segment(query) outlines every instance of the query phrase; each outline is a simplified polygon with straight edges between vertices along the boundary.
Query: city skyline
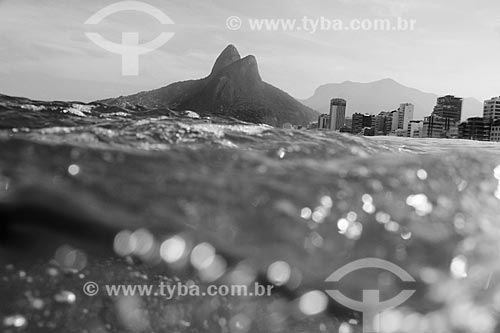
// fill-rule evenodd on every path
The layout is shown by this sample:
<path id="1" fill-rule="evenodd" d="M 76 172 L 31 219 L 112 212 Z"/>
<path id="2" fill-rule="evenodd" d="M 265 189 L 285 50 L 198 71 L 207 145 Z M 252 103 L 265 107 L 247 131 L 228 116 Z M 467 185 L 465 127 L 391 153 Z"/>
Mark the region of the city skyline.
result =
<path id="1" fill-rule="evenodd" d="M 494 97 L 483 102 L 483 117 L 475 116 L 462 119 L 463 98 L 452 95 L 446 95 L 437 98 L 433 111 L 422 119 L 414 119 L 414 105 L 410 103 L 401 103 L 398 109 L 390 111 L 381 111 L 376 114 L 354 112 L 351 117 L 345 117 L 346 106 L 349 101 L 336 97 L 330 100 L 330 114 L 320 114 L 317 122 L 312 122 L 307 128 L 312 129 L 327 130 L 366 136 L 393 136 L 415 138 L 454 138 L 481 141 L 491 141 L 500 142 L 500 97 Z"/>
<path id="2" fill-rule="evenodd" d="M 500 96 L 493 96 L 490 98 L 482 101 L 483 105 L 483 115 L 487 106 L 491 110 L 492 116 L 491 114 L 492 119 L 495 116 L 500 118 Z M 398 109 L 393 109 L 381 110 L 373 112 L 364 112 L 354 111 L 353 114 L 375 115 L 386 112 L 391 112 L 398 111 Z M 454 97 L 458 98 L 462 100 L 465 98 L 461 97 L 457 97 L 453 95 L 448 94 L 440 97 L 437 99 L 448 97 Z M 414 105 L 409 102 L 403 102 L 398 106 L 400 107 L 403 105 Z M 331 100 L 339 99 L 344 100 L 343 98 L 336 97 Z M 351 118 L 353 117 L 346 116 L 346 118 Z M 486 115 L 485 118 L 489 118 Z M 460 121 L 467 120 L 464 119 Z M 320 114 L 323 115 L 325 114 Z"/>

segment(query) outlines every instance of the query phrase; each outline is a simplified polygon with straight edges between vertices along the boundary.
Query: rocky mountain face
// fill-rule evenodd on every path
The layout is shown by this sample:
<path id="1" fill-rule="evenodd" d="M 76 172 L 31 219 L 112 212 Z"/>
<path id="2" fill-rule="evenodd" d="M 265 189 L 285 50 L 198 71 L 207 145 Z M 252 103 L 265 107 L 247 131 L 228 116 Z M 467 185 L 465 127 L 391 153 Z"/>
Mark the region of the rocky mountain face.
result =
<path id="1" fill-rule="evenodd" d="M 224 116 L 255 123 L 263 123 L 275 126 L 281 126 L 285 123 L 290 123 L 296 125 L 305 125 L 317 119 L 318 113 L 302 104 L 286 93 L 262 80 L 260 76 L 256 59 L 251 55 L 241 58 L 237 50 L 233 45 L 229 45 L 218 57 L 209 76 L 202 79 L 179 82 L 151 91 L 100 101 L 107 104 L 125 107 L 131 104 L 138 105 L 148 108 L 167 108 L 178 111 L 187 110 L 192 110 L 203 116 Z"/>
<path id="2" fill-rule="evenodd" d="M 409 102 L 415 105 L 415 119 L 420 119 L 431 114 L 436 103 L 438 95 L 431 93 L 427 93 L 413 88 L 407 87 L 391 79 L 385 79 L 368 83 L 363 83 L 347 81 L 342 83 L 334 83 L 321 86 L 316 90 L 313 96 L 302 102 L 306 105 L 322 113 L 329 113 L 329 100 L 336 97 L 347 99 L 347 115 L 351 115 L 356 112 L 365 113 L 376 114 L 381 111 L 389 111 L 397 109 L 401 103 Z M 482 103 L 473 98 L 465 98 L 463 106 L 462 117 L 463 121 L 470 117 L 478 116 L 482 116 Z"/>

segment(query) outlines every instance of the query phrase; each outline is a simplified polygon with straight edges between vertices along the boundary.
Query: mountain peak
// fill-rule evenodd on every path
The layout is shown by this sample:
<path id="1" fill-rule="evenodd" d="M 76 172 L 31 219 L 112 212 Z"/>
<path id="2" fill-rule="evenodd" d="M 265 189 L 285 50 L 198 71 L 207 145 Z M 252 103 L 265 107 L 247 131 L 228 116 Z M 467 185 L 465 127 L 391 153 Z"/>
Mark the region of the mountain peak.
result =
<path id="1" fill-rule="evenodd" d="M 255 77 L 260 81 L 260 74 L 259 72 L 256 58 L 252 55 L 248 55 L 242 59 L 241 60 L 242 65 L 248 74 L 252 74 Z"/>
<path id="2" fill-rule="evenodd" d="M 237 50 L 233 45 L 228 45 L 217 59 L 210 75 L 204 78 L 173 83 L 167 86 L 152 91 L 106 100 L 105 103 L 111 105 L 120 105 L 124 103 L 136 104 L 148 108 L 168 108 L 175 111 L 193 110 L 202 116 L 215 116 L 230 117 L 249 122 L 279 126 L 288 123 L 299 125 L 306 125 L 310 122 L 317 120 L 318 113 L 303 105 L 291 96 L 277 88 L 263 81 L 260 76 L 256 58 L 252 55 L 241 58 Z"/>
<path id="3" fill-rule="evenodd" d="M 238 51 L 234 45 L 230 44 L 224 49 L 217 59 L 213 67 L 210 75 L 212 75 L 218 72 L 222 69 L 241 59 L 240 55 Z"/>
<path id="4" fill-rule="evenodd" d="M 391 78 L 386 78 L 376 81 L 372 82 L 375 83 L 381 83 L 390 84 L 394 84 L 401 85 L 398 82 Z"/>
<path id="5" fill-rule="evenodd" d="M 259 71 L 256 58 L 252 55 L 249 55 L 235 62 L 223 69 L 220 73 L 226 75 L 230 75 L 235 78 L 238 77 L 238 80 L 244 81 L 240 83 L 247 85 L 256 84 L 260 84 L 262 81 Z M 214 76 L 217 77 L 217 75 Z"/>

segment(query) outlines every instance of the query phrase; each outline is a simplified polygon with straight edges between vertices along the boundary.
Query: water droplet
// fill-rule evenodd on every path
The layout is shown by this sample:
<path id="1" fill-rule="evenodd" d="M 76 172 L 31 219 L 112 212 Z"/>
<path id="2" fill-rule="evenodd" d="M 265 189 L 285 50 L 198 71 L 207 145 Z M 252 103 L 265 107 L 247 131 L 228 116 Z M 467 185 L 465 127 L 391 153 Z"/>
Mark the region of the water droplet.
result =
<path id="1" fill-rule="evenodd" d="M 186 249 L 186 241 L 180 236 L 175 236 L 166 240 L 161 244 L 160 249 L 160 254 L 164 261 L 170 264 L 174 263 L 180 260 L 184 256 Z"/>
<path id="2" fill-rule="evenodd" d="M 55 295 L 54 298 L 56 302 L 69 304 L 73 304 L 76 300 L 76 296 L 73 292 L 69 291 L 61 291 L 61 292 Z"/>
<path id="3" fill-rule="evenodd" d="M 230 281 L 232 285 L 247 285 L 247 286 L 254 282 L 257 276 L 257 274 L 255 270 L 250 266 L 244 263 L 239 263 L 234 269 L 229 276 L 229 281 Z"/>
<path id="4" fill-rule="evenodd" d="M 362 208 L 366 213 L 371 214 L 375 213 L 376 208 L 375 207 L 372 203 L 365 203 Z"/>
<path id="5" fill-rule="evenodd" d="M 326 208 L 332 208 L 333 206 L 333 202 L 330 196 L 323 196 L 320 201 L 322 206 L 324 206 Z"/>
<path id="6" fill-rule="evenodd" d="M 211 282 L 216 280 L 225 274 L 227 268 L 227 264 L 226 260 L 222 257 L 217 254 L 210 262 L 210 264 L 199 269 L 199 274 L 201 279 L 207 282 Z"/>
<path id="7" fill-rule="evenodd" d="M 114 249 L 117 254 L 121 256 L 128 256 L 132 254 L 135 250 L 137 248 L 137 244 L 136 239 L 132 237 L 132 233 L 131 232 L 127 230 L 123 230 L 118 233 L 115 237 L 114 242 Z"/>
<path id="8" fill-rule="evenodd" d="M 465 229 L 466 225 L 466 220 L 464 215 L 459 213 L 455 215 L 454 222 L 455 229 L 458 231 L 461 231 Z"/>
<path id="9" fill-rule="evenodd" d="M 384 224 L 389 223 L 391 220 L 391 216 L 388 214 L 384 212 L 377 212 L 375 216 L 375 218 L 379 223 Z"/>
<path id="10" fill-rule="evenodd" d="M 346 219 L 344 218 L 342 218 L 338 220 L 337 224 L 338 230 L 339 228 L 339 233 L 344 234 L 347 230 L 349 226 L 350 222 Z"/>
<path id="11" fill-rule="evenodd" d="M 358 217 L 356 212 L 350 211 L 352 212 L 348 212 L 347 216 L 347 220 L 350 220 L 348 221 L 353 222 L 357 220 L 357 216 Z"/>
<path id="12" fill-rule="evenodd" d="M 180 320 L 179 323 L 181 326 L 186 327 L 190 327 L 191 325 L 191 323 L 187 321 L 183 320 Z"/>
<path id="13" fill-rule="evenodd" d="M 328 304 L 328 298 L 323 292 L 315 290 L 317 291 L 311 291 L 301 296 L 299 302 L 299 308 L 302 313 L 309 316 L 316 315 L 324 311 Z"/>
<path id="14" fill-rule="evenodd" d="M 38 298 L 35 298 L 31 300 L 31 305 L 34 309 L 39 310 L 44 309 L 42 308 L 46 305 L 45 304 L 43 300 Z"/>
<path id="15" fill-rule="evenodd" d="M 61 269 L 65 272 L 78 272 L 85 268 L 87 264 L 87 258 L 86 254 L 79 250 L 75 249 L 67 245 L 65 245 L 58 248 L 55 253 L 54 258 L 57 263 Z"/>
<path id="16" fill-rule="evenodd" d="M 402 239 L 407 240 L 409 240 L 412 236 L 412 232 L 408 232 L 410 231 L 406 232 L 405 232 L 401 234 Z"/>
<path id="17" fill-rule="evenodd" d="M 500 181 L 500 165 L 499 165 L 494 169 L 493 173 L 495 178 Z"/>
<path id="18" fill-rule="evenodd" d="M 55 268 L 53 267 L 49 267 L 47 270 L 47 274 L 53 277 L 57 276 L 59 275 L 59 271 Z"/>
<path id="19" fill-rule="evenodd" d="M 75 164 L 71 164 L 68 168 L 68 173 L 72 176 L 77 176 L 80 172 L 80 168 L 79 166 Z"/>
<path id="20" fill-rule="evenodd" d="M 467 276 L 467 259 L 462 255 L 461 255 L 454 257 L 450 265 L 450 270 L 453 277 L 457 279 L 466 278 Z"/>
<path id="21" fill-rule="evenodd" d="M 428 177 L 428 173 L 423 169 L 419 169 L 417 172 L 417 177 L 421 180 L 426 180 Z"/>
<path id="22" fill-rule="evenodd" d="M 312 210 L 310 208 L 306 207 L 304 207 L 303 209 L 302 207 L 301 214 L 301 218 L 306 219 L 307 219 L 311 218 L 312 214 Z"/>
<path id="23" fill-rule="evenodd" d="M 422 216 L 424 216 L 431 213 L 433 209 L 433 205 L 429 202 L 427 196 L 424 194 L 414 194 L 416 195 L 412 195 L 408 196 L 406 201 L 407 205 L 412 206 L 415 210 L 417 215 Z"/>
<path id="24" fill-rule="evenodd" d="M 249 331 L 251 326 L 251 321 L 249 317 L 244 314 L 237 314 L 230 319 L 229 324 L 229 328 L 231 333 L 245 333 Z"/>
<path id="25" fill-rule="evenodd" d="M 360 238 L 363 230 L 363 225 L 359 222 L 354 222 L 352 223 L 351 223 L 345 235 L 346 235 L 346 237 L 352 240 L 356 240 Z"/>
<path id="26" fill-rule="evenodd" d="M 495 168 L 493 174 L 494 172 L 494 177 L 498 180 L 498 184 L 497 188 L 495 192 L 495 197 L 500 200 L 500 165 Z"/>
<path id="27" fill-rule="evenodd" d="M 390 221 L 390 222 L 385 224 L 384 226 L 387 231 L 396 233 L 397 232 L 400 230 L 400 224 L 394 221 Z"/>
<path id="28" fill-rule="evenodd" d="M 148 257 L 153 249 L 155 244 L 154 237 L 148 230 L 144 229 L 138 229 L 131 235 L 131 239 L 132 244 L 137 244 L 133 252 L 142 257 Z"/>
<path id="29" fill-rule="evenodd" d="M 457 186 L 458 191 L 461 192 L 467 187 L 468 183 L 467 181 L 463 180 L 461 180 L 459 184 Z"/>
<path id="30" fill-rule="evenodd" d="M 17 315 L 13 315 L 5 317 L 3 321 L 4 326 L 8 327 L 21 328 L 25 327 L 27 324 L 27 319 L 23 316 L 19 314 L 15 314 Z"/>
<path id="31" fill-rule="evenodd" d="M 291 269 L 290 265 L 286 262 L 282 261 L 276 261 L 269 266 L 267 271 L 267 275 L 270 282 L 278 286 L 281 286 L 285 284 L 289 281 L 291 274 Z"/>
<path id="32" fill-rule="evenodd" d="M 227 320 L 224 318 L 220 318 L 218 321 L 218 322 L 221 327 L 225 327 L 227 324 Z"/>
<path id="33" fill-rule="evenodd" d="M 280 148 L 277 152 L 278 157 L 281 159 L 283 159 L 284 158 L 286 154 L 286 150 L 284 148 Z"/>
<path id="34" fill-rule="evenodd" d="M 194 247 L 191 253 L 190 259 L 191 263 L 196 269 L 200 270 L 205 268 L 209 266 L 213 263 L 216 254 L 215 249 L 211 244 L 207 243 L 201 243 Z"/>
<path id="35" fill-rule="evenodd" d="M 311 243 L 316 247 L 320 248 L 323 246 L 324 242 L 323 238 L 321 235 L 316 232 L 312 232 L 310 236 Z"/>
<path id="36" fill-rule="evenodd" d="M 373 199 L 371 195 L 367 194 L 363 194 L 362 198 L 362 202 L 365 204 L 371 204 L 373 203 Z"/>
<path id="37" fill-rule="evenodd" d="M 318 224 L 323 223 L 326 217 L 326 213 L 323 208 L 324 207 L 317 207 L 313 213 L 312 216 L 312 220 Z"/>
<path id="38" fill-rule="evenodd" d="M 346 322 L 343 322 L 339 327 L 338 333 L 351 333 L 353 332 L 352 328 L 350 324 Z"/>
<path id="39" fill-rule="evenodd" d="M 150 325 L 148 313 L 144 308 L 144 305 L 141 298 L 137 296 L 123 297 L 119 297 L 116 301 L 116 307 L 117 315 L 119 322 L 125 327 L 125 331 L 140 332 L 146 331 Z"/>

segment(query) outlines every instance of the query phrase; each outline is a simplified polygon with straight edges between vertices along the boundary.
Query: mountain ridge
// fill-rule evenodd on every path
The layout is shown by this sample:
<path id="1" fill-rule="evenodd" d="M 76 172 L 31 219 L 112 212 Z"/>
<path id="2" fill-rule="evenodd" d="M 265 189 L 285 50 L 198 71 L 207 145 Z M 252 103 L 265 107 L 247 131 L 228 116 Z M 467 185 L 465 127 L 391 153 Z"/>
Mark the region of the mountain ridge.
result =
<path id="1" fill-rule="evenodd" d="M 281 126 L 286 123 L 304 126 L 317 119 L 318 113 L 304 105 L 285 92 L 263 81 L 260 75 L 256 58 L 252 54 L 242 58 L 234 45 L 228 45 L 217 58 L 209 75 L 201 79 L 176 82 L 158 89 L 140 92 L 132 95 L 98 101 L 104 103 L 124 107 L 128 104 L 134 104 L 149 108 L 168 108 L 176 111 L 191 110 L 196 112 L 203 116 L 228 116 L 241 120 L 256 123 L 264 123 L 274 126 Z"/>
<path id="2" fill-rule="evenodd" d="M 391 78 L 385 78 L 380 80 L 365 83 L 361 82 L 345 81 L 341 83 L 331 83 L 320 85 L 314 92 L 312 96 L 300 101 L 304 104 L 322 113 L 329 113 L 329 100 L 332 98 L 343 98 L 347 100 L 347 110 L 346 115 L 349 116 L 356 112 L 363 113 L 377 114 L 381 111 L 389 111 L 397 109 L 401 103 L 411 103 L 415 104 L 415 119 L 421 119 L 431 114 L 435 105 L 439 95 L 432 93 L 424 92 L 418 89 L 403 85 Z M 468 118 L 478 116 L 482 116 L 482 103 L 473 97 L 468 97 L 464 99 L 464 105 L 462 115 L 462 122 Z"/>

